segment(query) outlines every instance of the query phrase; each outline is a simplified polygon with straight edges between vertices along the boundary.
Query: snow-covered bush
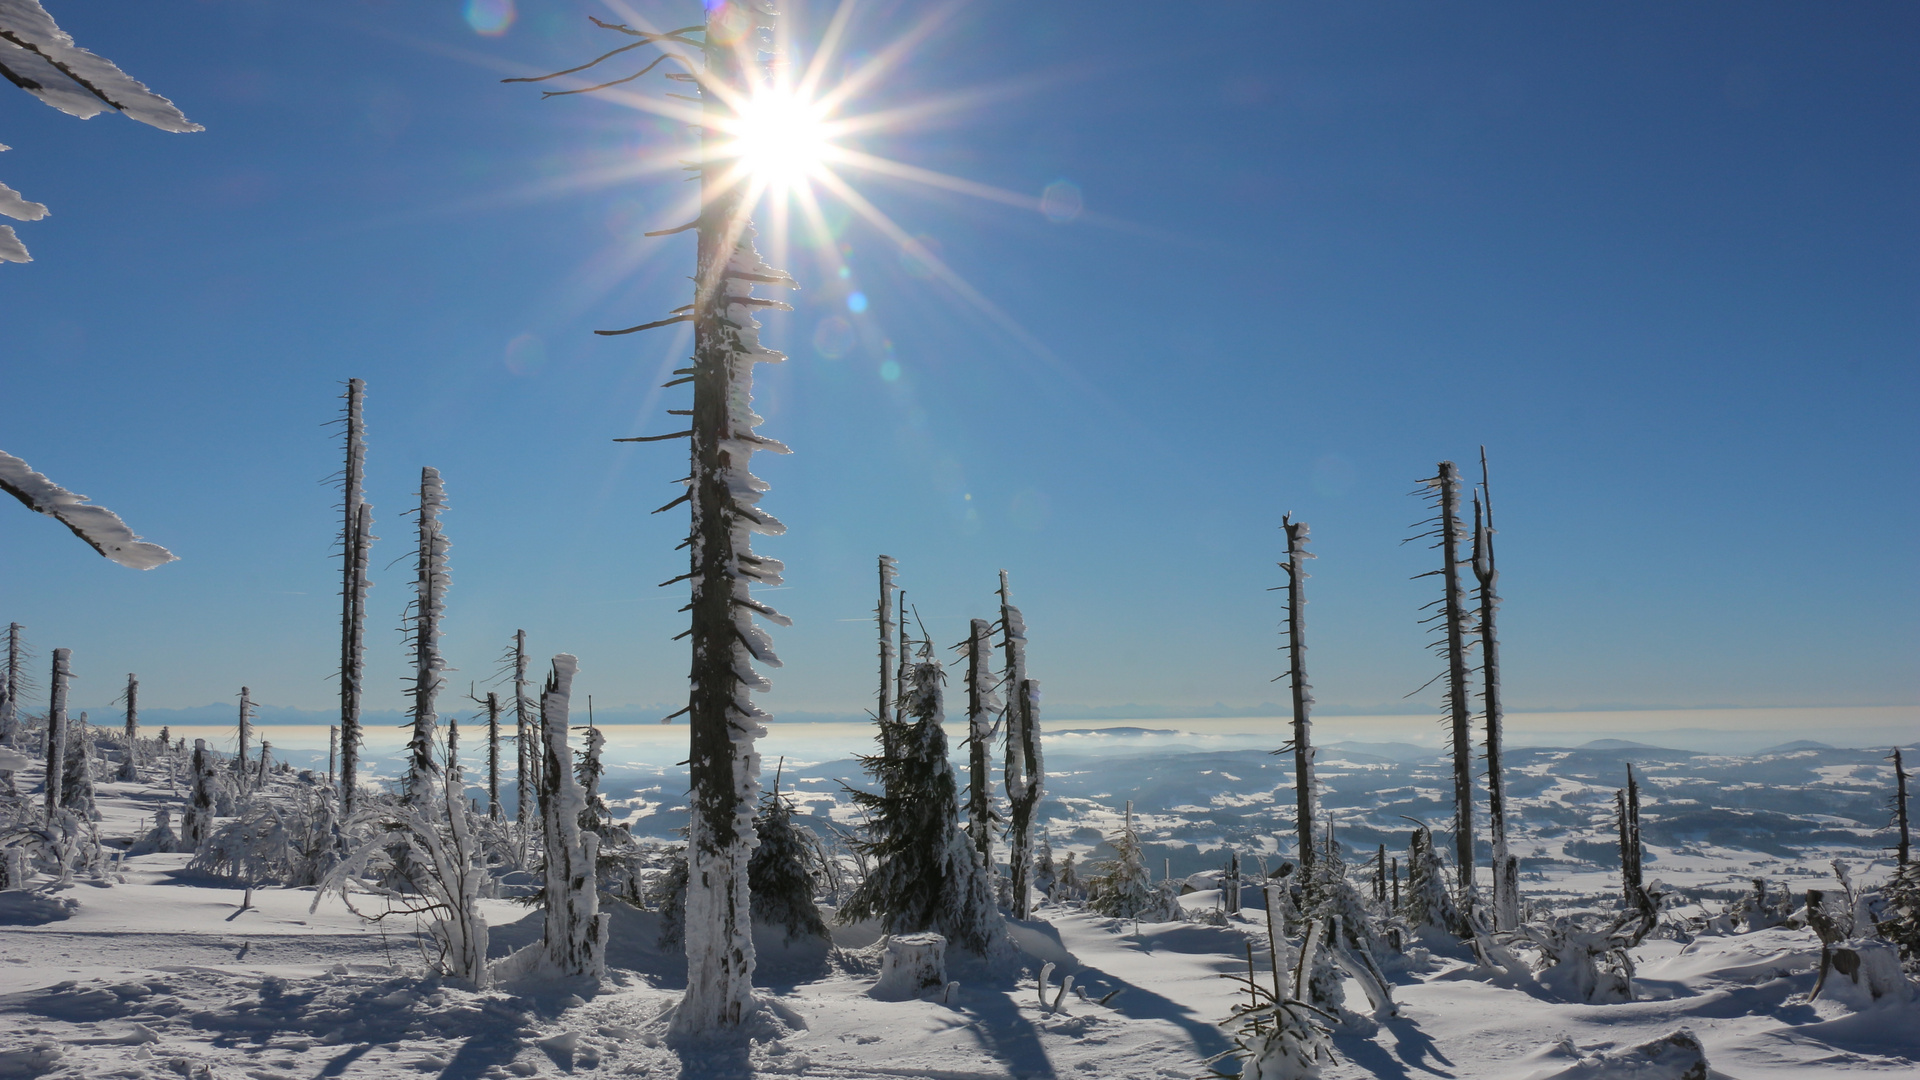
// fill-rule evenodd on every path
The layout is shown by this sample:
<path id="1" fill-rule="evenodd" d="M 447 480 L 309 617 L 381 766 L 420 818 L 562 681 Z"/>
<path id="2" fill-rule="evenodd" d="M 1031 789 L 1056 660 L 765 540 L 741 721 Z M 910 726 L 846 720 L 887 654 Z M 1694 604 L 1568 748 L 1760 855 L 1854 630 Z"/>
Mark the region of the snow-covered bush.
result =
<path id="1" fill-rule="evenodd" d="M 1791 893 L 1784 890 L 1771 890 L 1765 878 L 1752 878 L 1753 891 L 1737 900 L 1730 914 L 1732 920 L 1747 933 L 1782 925 L 1787 922 L 1794 906 Z"/>
<path id="2" fill-rule="evenodd" d="M 1034 857 L 1034 884 L 1044 898 L 1054 900 L 1058 885 L 1058 870 L 1055 864 L 1050 844 L 1043 838 L 1037 844 Z"/>
<path id="3" fill-rule="evenodd" d="M 1242 1008 L 1227 1027 L 1235 1048 L 1227 1057 L 1241 1063 L 1236 1074 L 1215 1070 L 1214 1077 L 1237 1077 L 1241 1080 L 1316 1080 L 1323 1066 L 1334 1061 L 1329 1029 L 1321 1022 L 1324 1014 L 1300 1001 L 1291 1000 L 1275 1003 L 1270 1001 L 1254 1008 Z"/>
<path id="4" fill-rule="evenodd" d="M 204 739 L 195 739 L 191 762 L 189 804 L 184 818 L 182 842 L 186 850 L 197 852 L 211 834 L 216 813 L 216 782 L 213 756 Z"/>
<path id="5" fill-rule="evenodd" d="M 128 850 L 129 857 L 155 853 L 170 853 L 180 849 L 180 840 L 172 827 L 170 810 L 162 808 L 155 812 L 156 823 L 154 827 L 135 841 Z"/>
<path id="6" fill-rule="evenodd" d="M 1880 935 L 1900 948 L 1902 955 L 1909 963 L 1920 962 L 1920 861 L 1898 866 L 1892 878 L 1881 890 L 1883 913 L 1875 925 Z"/>
<path id="7" fill-rule="evenodd" d="M 1526 924 L 1520 930 L 1541 952 L 1536 976 L 1541 986 L 1564 1000 L 1596 1004 L 1633 1001 L 1633 966 L 1626 942 L 1613 928 L 1594 929 L 1571 917 L 1560 917 Z"/>
<path id="8" fill-rule="evenodd" d="M 100 820 L 95 804 L 93 775 L 94 741 L 86 713 L 82 712 L 77 722 L 68 731 L 64 752 L 60 798 L 61 806 L 85 820 L 94 821 Z"/>
<path id="9" fill-rule="evenodd" d="M 285 884 L 291 872 L 294 850 L 280 807 L 264 800 L 255 800 L 248 804 L 241 815 L 214 830 L 198 848 L 189 868 L 231 877 L 248 884 Z"/>
<path id="10" fill-rule="evenodd" d="M 1423 826 L 1415 830 L 1410 841 L 1407 888 L 1402 903 L 1402 913 L 1408 924 L 1417 932 L 1428 929 L 1438 930 L 1458 936 L 1468 936 L 1470 928 L 1454 903 L 1446 885 L 1444 867 L 1433 842 L 1431 830 Z"/>

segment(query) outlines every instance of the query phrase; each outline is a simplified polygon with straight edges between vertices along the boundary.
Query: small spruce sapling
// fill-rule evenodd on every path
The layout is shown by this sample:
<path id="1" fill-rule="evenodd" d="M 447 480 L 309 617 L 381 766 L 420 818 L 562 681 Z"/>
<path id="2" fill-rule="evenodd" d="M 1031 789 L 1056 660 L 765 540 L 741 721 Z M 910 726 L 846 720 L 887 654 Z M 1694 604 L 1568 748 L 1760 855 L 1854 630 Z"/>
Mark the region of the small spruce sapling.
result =
<path id="1" fill-rule="evenodd" d="M 211 834 L 216 805 L 214 786 L 216 782 L 212 752 L 207 747 L 206 740 L 195 738 L 191 761 L 191 784 L 189 805 L 184 817 L 182 842 L 185 850 L 198 852 Z"/>
<path id="2" fill-rule="evenodd" d="M 813 898 L 826 856 L 816 835 L 794 821 L 791 804 L 779 787 L 780 771 L 777 767 L 774 787 L 763 796 L 753 825 L 758 841 L 748 868 L 754 920 L 761 925 L 780 929 L 789 943 L 803 938 L 827 938 L 828 929 Z"/>
<path id="3" fill-rule="evenodd" d="M 1128 919 L 1139 917 L 1153 907 L 1154 899 L 1149 873 L 1144 862 L 1144 849 L 1133 823 L 1132 804 L 1130 799 L 1125 806 L 1121 832 L 1107 839 L 1116 856 L 1101 865 L 1100 869 L 1087 880 L 1088 907 L 1108 917 Z"/>
<path id="4" fill-rule="evenodd" d="M 61 806 L 73 813 L 81 821 L 98 821 L 100 816 L 95 804 L 95 795 L 93 783 L 93 737 L 88 721 L 88 714 L 83 711 L 66 740 L 61 787 Z"/>
<path id="5" fill-rule="evenodd" d="M 138 680 L 134 674 L 129 673 L 122 699 L 125 709 L 125 734 L 126 750 L 117 778 L 123 782 L 137 782 L 139 777 L 138 710 L 137 704 Z"/>

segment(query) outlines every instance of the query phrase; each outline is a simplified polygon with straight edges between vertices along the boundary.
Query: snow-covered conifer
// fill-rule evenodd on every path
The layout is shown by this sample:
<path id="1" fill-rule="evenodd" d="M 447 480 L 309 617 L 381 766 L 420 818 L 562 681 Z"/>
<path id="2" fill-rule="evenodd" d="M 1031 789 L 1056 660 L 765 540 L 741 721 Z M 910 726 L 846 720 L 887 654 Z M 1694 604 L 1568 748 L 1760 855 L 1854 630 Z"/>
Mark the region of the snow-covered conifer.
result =
<path id="1" fill-rule="evenodd" d="M 1034 813 L 1043 794 L 1044 778 L 1039 721 L 1039 682 L 1027 678 L 1026 655 L 1027 634 L 1022 612 L 1011 603 L 1007 571 L 1000 570 L 1001 627 L 1005 660 L 1001 682 L 1005 695 L 1005 722 L 1006 754 L 1003 775 L 1008 798 L 1009 865 L 1015 918 L 1030 918 Z"/>
<path id="2" fill-rule="evenodd" d="M 138 715 L 137 705 L 138 681 L 134 674 L 129 672 L 127 686 L 122 696 L 125 712 L 125 735 L 126 749 L 117 778 L 123 782 L 137 782 L 139 775 Z"/>
<path id="3" fill-rule="evenodd" d="M 1414 831 L 1410 844 L 1407 887 L 1402 912 L 1407 921 L 1414 929 L 1431 928 L 1458 935 L 1466 932 L 1466 926 L 1447 889 L 1443 865 L 1434 845 L 1431 831 L 1423 825 Z"/>
<path id="4" fill-rule="evenodd" d="M 977 851 L 957 824 L 957 781 L 948 757 L 942 700 L 943 670 L 925 647 L 914 668 L 906 703 L 911 722 L 900 731 L 895 754 L 864 757 L 861 762 L 881 780 L 882 793 L 854 792 L 854 802 L 868 812 L 869 836 L 859 845 L 874 861 L 873 868 L 840 909 L 843 922 L 877 917 L 890 934 L 941 933 L 956 947 L 983 954 L 1002 931 L 1001 919 Z"/>
<path id="5" fill-rule="evenodd" d="M 503 660 L 512 679 L 517 753 L 516 785 L 517 789 L 516 822 L 520 827 L 523 846 L 528 841 L 529 831 L 538 813 L 537 794 L 541 787 L 540 772 L 544 758 L 543 741 L 538 729 L 539 711 L 530 694 L 528 674 L 529 664 L 525 641 L 526 631 L 516 630 L 514 641 Z"/>
<path id="6" fill-rule="evenodd" d="M 545 959 L 555 974 L 599 978 L 605 975 L 606 918 L 598 912 L 598 892 L 595 869 L 599 837 L 578 827 L 586 800 L 571 771 L 567 732 L 572 681 L 577 669 L 577 659 L 568 653 L 555 656 L 541 701 L 543 761 L 540 816 L 545 828 Z"/>
<path id="7" fill-rule="evenodd" d="M 1076 865 L 1076 854 L 1070 849 L 1061 863 L 1054 900 L 1065 902 L 1077 901 L 1084 897 L 1084 885 Z"/>
<path id="8" fill-rule="evenodd" d="M 44 805 L 48 819 L 63 805 L 61 791 L 68 736 L 67 698 L 70 675 L 70 649 L 55 648 L 52 655 L 51 694 L 46 726 Z"/>
<path id="9" fill-rule="evenodd" d="M 1051 847 L 1048 841 L 1043 837 L 1039 841 L 1035 850 L 1034 863 L 1034 884 L 1044 898 L 1050 900 L 1055 899 L 1059 880 L 1059 871 L 1055 864 Z"/>
<path id="10" fill-rule="evenodd" d="M 340 687 L 340 758 L 339 781 L 342 811 L 350 816 L 356 808 L 364 668 L 364 630 L 368 591 L 372 517 L 371 508 L 364 498 L 365 443 L 364 434 L 365 381 L 356 378 L 348 381 L 342 417 L 345 462 L 341 476 L 342 502 L 341 552 L 342 556 Z"/>
<path id="11" fill-rule="evenodd" d="M 447 667 L 440 649 L 440 625 L 450 578 L 445 559 L 450 544 L 442 532 L 439 514 L 448 505 L 438 470 L 428 466 L 422 469 L 419 494 L 417 568 L 414 600 L 409 606 L 409 628 L 414 654 L 414 674 L 409 693 L 413 700 L 413 725 L 402 799 L 423 804 L 431 799 L 439 769 L 433 749 L 437 722 L 436 701 Z"/>
<path id="12" fill-rule="evenodd" d="M 216 808 L 214 761 L 204 739 L 195 739 L 191 762 L 191 784 L 188 809 L 184 817 L 182 841 L 185 850 L 197 851 L 211 834 Z"/>
<path id="13" fill-rule="evenodd" d="M 1460 582 L 1461 542 L 1466 528 L 1459 515 L 1460 480 L 1456 464 L 1448 460 L 1439 463 L 1436 475 L 1421 482 L 1438 515 L 1425 523 L 1435 528 L 1412 539 L 1437 537 L 1443 565 L 1418 577 L 1439 576 L 1443 581 L 1443 597 L 1428 607 L 1437 606 L 1441 609 L 1421 622 L 1438 622 L 1438 635 L 1432 646 L 1445 660 L 1445 700 L 1450 720 L 1449 734 L 1453 760 L 1454 822 L 1457 868 L 1457 906 L 1471 911 L 1474 885 L 1474 843 L 1470 689 L 1465 651 L 1473 620 Z"/>
<path id="14" fill-rule="evenodd" d="M 1312 867 L 1314 851 L 1316 792 L 1315 788 L 1310 710 L 1314 702 L 1307 679 L 1305 661 L 1304 582 L 1309 576 L 1304 569 L 1304 560 L 1316 557 L 1306 550 L 1310 530 L 1307 523 L 1293 523 L 1289 515 L 1283 515 L 1283 528 L 1287 543 L 1287 560 L 1279 565 L 1286 571 L 1286 646 L 1293 715 L 1292 738 L 1289 745 L 1294 759 L 1294 782 L 1296 798 L 1296 832 L 1300 865 L 1304 868 Z"/>
<path id="15" fill-rule="evenodd" d="M 1481 650 L 1482 694 L 1489 795 L 1489 832 L 1491 844 L 1492 920 L 1494 931 L 1516 930 L 1520 916 L 1517 858 L 1509 853 L 1506 829 L 1506 798 L 1503 767 L 1503 712 L 1501 698 L 1499 655 L 1496 620 L 1499 603 L 1498 574 L 1493 541 L 1495 533 L 1485 446 L 1480 449 L 1483 482 L 1473 500 L 1474 516 L 1471 563 L 1478 587 L 1478 640 Z"/>
<path id="16" fill-rule="evenodd" d="M 600 835 L 612 821 L 611 810 L 600 791 L 600 782 L 604 774 L 603 753 L 605 737 L 596 727 L 590 724 L 586 733 L 586 743 L 582 751 L 575 753 L 574 774 L 583 794 L 583 805 L 579 815 L 579 825 L 583 829 Z"/>
<path id="17" fill-rule="evenodd" d="M 1108 839 L 1116 854 L 1087 879 L 1088 906 L 1101 914 L 1118 918 L 1137 918 L 1154 905 L 1149 874 L 1145 864 L 1143 846 L 1134 827 L 1131 799 L 1125 805 L 1122 831 Z"/>
<path id="18" fill-rule="evenodd" d="M 896 676 L 895 668 L 898 661 L 895 642 L 894 595 L 896 587 L 897 561 L 892 556 L 878 555 L 879 600 L 876 610 L 876 620 L 879 642 L 879 684 L 875 715 L 884 728 L 886 722 L 895 716 L 894 688 Z M 883 752 L 887 746 L 883 739 Z"/>
<path id="19" fill-rule="evenodd" d="M 181 840 L 172 827 L 170 809 L 160 808 L 155 811 L 155 826 L 135 841 L 127 851 L 130 856 L 158 853 L 171 853 L 180 849 Z"/>
<path id="20" fill-rule="evenodd" d="M 750 864 L 750 884 L 754 919 L 763 925 L 781 928 L 788 941 L 809 937 L 828 937 L 828 930 L 814 899 L 825 856 L 817 837 L 793 820 L 790 802 L 780 793 L 777 776 L 773 790 L 764 795 L 754 822 L 757 843 Z"/>
<path id="21" fill-rule="evenodd" d="M 1895 787 L 1892 802 L 1894 815 L 1893 822 L 1897 838 L 1896 848 L 1897 866 L 1905 867 L 1911 862 L 1911 846 L 1909 822 L 1908 776 L 1905 772 L 1901 748 L 1892 748 L 1890 756 L 1893 764 Z"/>

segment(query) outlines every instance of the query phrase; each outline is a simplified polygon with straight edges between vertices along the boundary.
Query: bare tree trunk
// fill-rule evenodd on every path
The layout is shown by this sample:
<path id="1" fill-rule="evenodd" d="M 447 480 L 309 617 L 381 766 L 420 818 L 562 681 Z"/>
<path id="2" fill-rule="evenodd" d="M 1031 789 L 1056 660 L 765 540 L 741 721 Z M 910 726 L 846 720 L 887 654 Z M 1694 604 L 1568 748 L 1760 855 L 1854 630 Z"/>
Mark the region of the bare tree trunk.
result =
<path id="1" fill-rule="evenodd" d="M 488 693 L 486 700 L 488 731 L 488 815 L 490 820 L 498 822 L 502 816 L 499 793 L 500 775 L 500 746 L 499 703 L 496 691 Z"/>
<path id="2" fill-rule="evenodd" d="M 1894 821 L 1898 834 L 1897 865 L 1904 866 L 1909 863 L 1911 852 L 1909 821 L 1907 775 L 1904 771 L 1901 749 L 1895 747 L 1891 754 L 1894 765 L 1896 788 L 1894 801 L 1895 817 Z"/>
<path id="3" fill-rule="evenodd" d="M 1495 531 L 1485 450 L 1481 447 L 1482 483 L 1474 501 L 1473 569 L 1478 586 L 1478 633 L 1481 650 L 1486 753 L 1488 766 L 1489 818 L 1494 931 L 1517 930 L 1519 919 L 1517 864 L 1508 851 L 1503 762 L 1503 714 L 1500 690 L 1499 645 L 1496 630 L 1498 598 L 1498 573 L 1493 540 Z"/>
<path id="4" fill-rule="evenodd" d="M 1032 879 L 1032 819 L 1043 789 L 1043 774 L 1038 730 L 1038 684 L 1026 677 L 1026 629 L 1021 611 L 1011 603 L 1008 573 L 1000 570 L 1001 625 L 1005 660 L 1001 685 L 1006 689 L 1004 782 L 1009 802 L 1009 865 L 1014 917 L 1028 919 L 1031 912 L 1030 887 Z"/>
<path id="5" fill-rule="evenodd" d="M 988 620 L 974 618 L 971 622 L 967 648 L 967 668 L 969 743 L 969 787 L 968 794 L 969 834 L 990 876 L 995 868 L 992 853 L 992 819 L 990 760 L 994 703 L 991 690 L 991 627 Z"/>
<path id="6" fill-rule="evenodd" d="M 49 820 L 61 805 L 63 775 L 68 736 L 67 700 L 70 672 L 70 649 L 55 648 L 52 655 L 51 694 L 47 725 L 45 796 L 45 807 Z"/>
<path id="7" fill-rule="evenodd" d="M 883 730 L 883 752 L 891 752 L 885 744 L 886 722 L 893 717 L 893 683 L 896 660 L 894 640 L 893 611 L 893 599 L 897 561 L 892 557 L 881 554 L 878 558 L 879 584 L 879 601 L 876 609 L 879 643 L 879 686 L 875 715 Z"/>
<path id="8" fill-rule="evenodd" d="M 418 517 L 418 545 L 416 595 L 412 608 L 412 634 L 415 657 L 415 672 L 410 693 L 413 698 L 413 723 L 403 800 L 424 807 L 430 803 L 439 769 L 432 750 L 437 721 L 436 702 L 446 666 L 440 651 L 440 623 L 450 579 L 446 566 L 447 540 L 441 530 L 439 515 L 446 505 L 443 485 L 436 468 L 422 468 Z"/>
<path id="9" fill-rule="evenodd" d="M 1286 628 L 1293 715 L 1292 734 L 1296 796 L 1296 826 L 1300 863 L 1303 871 L 1311 869 L 1314 862 L 1315 789 L 1310 712 L 1313 701 L 1305 670 L 1304 604 L 1303 582 L 1308 576 L 1304 570 L 1304 560 L 1315 557 L 1305 550 L 1310 528 L 1306 523 L 1293 523 L 1289 516 L 1283 516 L 1283 527 L 1287 540 L 1287 560 L 1280 565 L 1286 570 L 1287 611 Z"/>
<path id="10" fill-rule="evenodd" d="M 233 763 L 239 793 L 244 796 L 249 792 L 248 773 L 248 745 L 250 740 L 253 711 L 249 688 L 243 686 L 240 692 L 237 727 L 237 751 Z"/>
<path id="11" fill-rule="evenodd" d="M 1375 878 L 1375 899 L 1377 903 L 1384 905 L 1387 899 L 1387 860 L 1386 849 L 1383 843 L 1378 846 L 1376 859 Z"/>
<path id="12" fill-rule="evenodd" d="M 541 788 L 541 764 L 543 756 L 535 728 L 537 714 L 533 708 L 527 690 L 529 683 L 527 678 L 528 662 L 525 643 L 526 631 L 517 629 L 511 654 L 518 757 L 518 801 L 516 817 L 522 828 L 522 844 L 527 843 L 527 827 L 537 816 L 536 794 Z"/>
<path id="13" fill-rule="evenodd" d="M 138 681 L 134 673 L 129 673 L 125 699 L 125 733 L 127 749 L 120 773 L 120 779 L 125 782 L 137 782 L 139 774 L 138 725 L 138 709 L 137 705 Z"/>
<path id="14" fill-rule="evenodd" d="M 363 644 L 370 540 L 371 511 L 363 496 L 365 451 L 363 413 L 365 386 L 363 379 L 349 379 L 344 412 L 345 465 L 342 476 L 343 503 L 342 544 L 342 610 L 340 668 L 340 796 L 343 816 L 355 810 L 364 665 Z"/>
<path id="15" fill-rule="evenodd" d="M 339 744 L 339 730 L 337 725 L 329 725 L 329 752 L 327 782 L 330 787 L 335 784 Z"/>
<path id="16" fill-rule="evenodd" d="M 571 687 L 577 664 L 575 657 L 562 653 L 555 657 L 541 702 L 542 755 L 541 818 L 545 828 L 545 920 L 544 943 L 547 960 L 557 975 L 599 977 L 605 972 L 606 919 L 599 914 L 595 870 L 598 836 L 580 829 L 578 817 L 585 800 L 571 770 L 567 734 Z"/>
<path id="17" fill-rule="evenodd" d="M 1440 615 L 1443 619 L 1450 735 L 1454 770 L 1455 833 L 1458 901 L 1464 913 L 1473 907 L 1475 869 L 1470 694 L 1465 653 L 1468 616 L 1459 576 L 1461 536 L 1465 529 L 1459 515 L 1459 474 L 1454 462 L 1442 461 L 1436 476 L 1426 483 L 1434 490 L 1439 512 L 1438 524 L 1443 566 L 1432 573 L 1442 577 L 1445 588 Z"/>
<path id="18" fill-rule="evenodd" d="M 13 621 L 8 627 L 6 668 L 0 682 L 0 746 L 16 749 L 19 736 L 19 703 L 23 689 L 24 644 L 22 638 L 23 625 Z"/>

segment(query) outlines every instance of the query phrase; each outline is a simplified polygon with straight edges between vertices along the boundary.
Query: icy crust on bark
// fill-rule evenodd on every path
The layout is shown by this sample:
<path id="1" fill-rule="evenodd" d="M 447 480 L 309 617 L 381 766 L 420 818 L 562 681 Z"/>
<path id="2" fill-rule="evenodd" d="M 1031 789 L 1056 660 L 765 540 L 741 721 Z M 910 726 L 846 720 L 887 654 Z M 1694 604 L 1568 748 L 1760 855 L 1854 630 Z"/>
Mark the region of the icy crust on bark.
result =
<path id="1" fill-rule="evenodd" d="M 595 870 L 599 837 L 581 830 L 578 823 L 586 799 L 571 770 L 567 731 L 572 680 L 577 670 L 577 659 L 567 653 L 553 658 L 552 671 L 540 704 L 545 758 L 542 817 L 546 840 L 544 961 L 549 973 L 560 976 L 584 976 L 597 980 L 605 976 L 606 917 L 599 912 Z"/>
<path id="2" fill-rule="evenodd" d="M 31 468 L 26 461 L 0 450 L 0 487 L 34 511 L 54 517 L 102 555 L 123 566 L 134 569 L 150 569 L 175 560 L 175 556 L 162 546 L 140 540 L 119 516 L 106 508 L 88 503 L 87 497 L 67 490 Z"/>
<path id="3" fill-rule="evenodd" d="M 447 506 L 443 483 L 436 469 L 429 467 L 422 469 L 419 515 L 419 557 L 412 630 L 414 639 L 416 667 L 411 694 L 414 699 L 413 731 L 410 743 L 406 795 L 410 801 L 424 802 L 431 798 L 433 777 L 439 772 L 433 753 L 433 738 L 437 723 L 436 700 L 447 667 L 440 648 L 440 622 L 445 608 L 444 599 L 451 582 L 445 559 L 450 545 L 441 528 L 439 514 Z"/>
<path id="4" fill-rule="evenodd" d="M 142 123 L 170 132 L 197 132 L 205 129 L 187 119 L 174 104 L 123 72 L 110 61 L 76 45 L 72 37 L 60 29 L 38 0 L 0 0 L 0 74 L 59 111 L 84 119 L 113 108 Z"/>

